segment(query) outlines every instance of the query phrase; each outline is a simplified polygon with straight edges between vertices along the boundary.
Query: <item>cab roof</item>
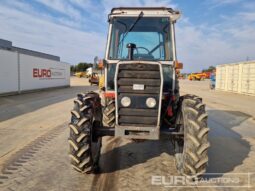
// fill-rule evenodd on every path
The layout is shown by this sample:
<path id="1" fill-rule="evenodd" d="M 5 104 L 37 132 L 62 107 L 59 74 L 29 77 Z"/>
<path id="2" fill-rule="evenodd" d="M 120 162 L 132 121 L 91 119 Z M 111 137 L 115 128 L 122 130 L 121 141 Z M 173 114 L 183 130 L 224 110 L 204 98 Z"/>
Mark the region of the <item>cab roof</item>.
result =
<path id="1" fill-rule="evenodd" d="M 173 8 L 163 7 L 118 7 L 112 9 L 110 14 L 109 15 L 109 19 L 110 17 L 121 16 L 138 16 L 142 11 L 145 17 L 146 16 L 150 16 L 154 17 L 159 16 L 168 16 L 172 19 L 171 20 L 175 21 L 180 18 L 181 14 L 180 11 L 172 9 Z"/>

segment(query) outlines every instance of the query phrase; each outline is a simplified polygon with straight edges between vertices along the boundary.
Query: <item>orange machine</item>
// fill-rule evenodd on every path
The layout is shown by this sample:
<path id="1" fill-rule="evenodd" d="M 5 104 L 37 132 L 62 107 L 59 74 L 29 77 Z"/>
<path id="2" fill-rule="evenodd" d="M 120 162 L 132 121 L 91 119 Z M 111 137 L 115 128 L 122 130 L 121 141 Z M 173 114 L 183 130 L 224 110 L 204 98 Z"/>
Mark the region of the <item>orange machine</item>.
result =
<path id="1" fill-rule="evenodd" d="M 192 81 L 198 80 L 197 81 L 203 80 L 207 78 L 210 78 L 210 73 L 208 72 L 204 72 L 202 73 L 193 73 L 188 76 L 188 79 Z"/>

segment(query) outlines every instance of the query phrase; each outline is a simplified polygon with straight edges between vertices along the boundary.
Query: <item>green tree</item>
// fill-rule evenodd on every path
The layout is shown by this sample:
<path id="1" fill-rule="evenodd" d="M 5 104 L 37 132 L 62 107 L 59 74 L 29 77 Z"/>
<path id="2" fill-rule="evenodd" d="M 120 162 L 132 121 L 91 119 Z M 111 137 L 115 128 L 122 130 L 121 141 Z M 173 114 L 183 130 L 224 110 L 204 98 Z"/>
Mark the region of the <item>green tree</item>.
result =
<path id="1" fill-rule="evenodd" d="M 81 62 L 76 65 L 71 65 L 70 68 L 71 72 L 74 73 L 79 72 L 83 72 L 87 70 L 88 68 L 93 66 L 93 64 L 91 63 Z"/>
<path id="2" fill-rule="evenodd" d="M 76 71 L 76 66 L 72 65 L 71 64 L 70 71 L 71 69 L 71 73 L 75 73 Z"/>
<path id="3" fill-rule="evenodd" d="M 203 69 L 202 72 L 211 72 L 217 68 L 214 66 L 209 66 L 209 68 L 207 69 Z"/>
<path id="4" fill-rule="evenodd" d="M 86 69 L 93 66 L 91 65 L 93 64 L 87 63 L 83 62 L 85 63 L 80 62 L 82 63 L 77 64 L 76 67 L 76 71 L 80 72 L 88 70 Z"/>

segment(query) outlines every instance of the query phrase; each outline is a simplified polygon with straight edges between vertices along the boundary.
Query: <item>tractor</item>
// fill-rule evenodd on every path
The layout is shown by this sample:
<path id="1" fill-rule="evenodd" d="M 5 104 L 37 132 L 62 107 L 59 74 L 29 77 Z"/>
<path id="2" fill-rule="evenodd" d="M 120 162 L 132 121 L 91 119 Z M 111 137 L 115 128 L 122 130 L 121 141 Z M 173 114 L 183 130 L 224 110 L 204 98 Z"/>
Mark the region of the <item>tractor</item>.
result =
<path id="1" fill-rule="evenodd" d="M 69 139 L 71 164 L 74 169 L 82 173 L 96 173 L 99 169 L 99 162 L 103 136 L 112 136 L 126 138 L 136 141 L 139 140 L 155 140 L 166 139 L 172 143 L 178 172 L 183 175 L 195 178 L 201 177 L 205 173 L 208 162 L 208 149 L 210 145 L 208 139 L 207 115 L 205 110 L 205 106 L 202 102 L 202 98 L 190 94 L 181 96 L 179 92 L 179 86 L 176 71 L 182 68 L 182 63 L 178 62 L 176 50 L 175 25 L 180 16 L 180 12 L 171 8 L 161 7 L 121 7 L 112 9 L 108 17 L 109 27 L 105 57 L 103 61 L 104 69 L 104 84 L 99 93 L 95 92 L 79 93 L 74 101 L 74 107 L 71 112 L 70 133 Z"/>

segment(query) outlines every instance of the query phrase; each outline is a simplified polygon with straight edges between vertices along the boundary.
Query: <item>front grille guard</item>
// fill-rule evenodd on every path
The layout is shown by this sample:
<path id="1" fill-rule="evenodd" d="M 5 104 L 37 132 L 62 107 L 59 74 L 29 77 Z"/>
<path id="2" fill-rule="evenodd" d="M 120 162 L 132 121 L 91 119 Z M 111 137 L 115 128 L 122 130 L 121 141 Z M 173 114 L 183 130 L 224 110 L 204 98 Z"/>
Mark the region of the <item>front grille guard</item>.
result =
<path id="1" fill-rule="evenodd" d="M 162 103 L 163 85 L 163 74 L 162 67 L 160 63 L 156 62 L 130 61 L 125 61 L 121 62 L 118 62 L 116 68 L 114 80 L 115 88 L 115 100 L 116 98 L 115 107 L 116 107 L 115 112 L 116 119 L 115 132 L 115 136 L 119 136 L 127 138 L 138 139 L 150 139 L 155 140 L 159 139 L 160 126 L 161 110 Z M 155 127 L 150 127 L 130 126 L 123 126 L 119 125 L 119 123 L 118 116 L 119 118 L 118 109 L 118 94 L 117 89 L 118 91 L 118 86 L 117 79 L 118 81 L 119 66 L 122 64 L 152 64 L 157 65 L 159 66 L 160 74 L 160 81 L 161 79 L 160 87 L 159 104 L 157 120 L 157 126 Z"/>

